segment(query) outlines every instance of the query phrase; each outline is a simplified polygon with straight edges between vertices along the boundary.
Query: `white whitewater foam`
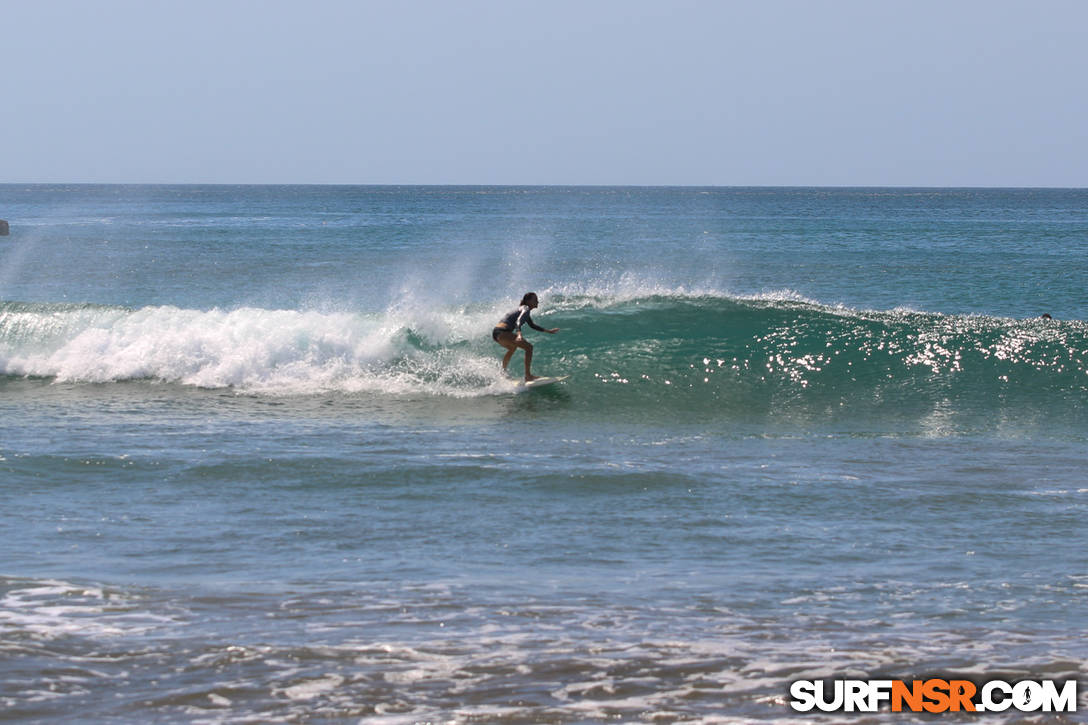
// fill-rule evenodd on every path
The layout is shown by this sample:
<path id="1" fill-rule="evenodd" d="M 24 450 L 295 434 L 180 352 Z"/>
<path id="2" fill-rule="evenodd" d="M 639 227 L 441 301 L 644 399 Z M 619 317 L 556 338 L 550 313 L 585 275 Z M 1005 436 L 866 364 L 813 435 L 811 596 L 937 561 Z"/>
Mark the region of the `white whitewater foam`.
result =
<path id="1" fill-rule="evenodd" d="M 66 636 L 96 637 L 110 637 L 140 635 L 172 623 L 172 619 L 141 610 L 138 602 L 129 597 L 97 588 L 87 588 L 59 580 L 37 580 L 9 589 L 0 600 L 0 627 L 11 632 L 23 632 L 45 640 Z"/>
<path id="2" fill-rule="evenodd" d="M 479 354 L 496 312 L 396 308 L 377 315 L 249 308 L 204 311 L 162 306 L 128 310 L 108 308 L 8 312 L 0 322 L 0 374 L 51 378 L 61 382 L 105 382 L 150 379 L 208 388 L 236 388 L 246 392 L 303 394 L 326 391 L 480 395 L 502 386 L 494 355 Z"/>

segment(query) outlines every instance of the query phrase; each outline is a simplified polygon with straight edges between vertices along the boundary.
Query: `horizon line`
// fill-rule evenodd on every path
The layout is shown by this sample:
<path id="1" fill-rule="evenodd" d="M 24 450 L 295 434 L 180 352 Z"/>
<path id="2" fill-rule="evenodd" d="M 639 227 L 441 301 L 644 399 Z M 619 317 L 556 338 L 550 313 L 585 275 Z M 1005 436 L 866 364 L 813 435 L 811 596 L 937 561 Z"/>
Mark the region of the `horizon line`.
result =
<path id="1" fill-rule="evenodd" d="M 1035 185 L 1023 186 L 987 185 L 869 184 L 659 184 L 557 183 L 409 183 L 401 182 L 387 183 L 365 182 L 360 183 L 338 182 L 227 182 L 159 181 L 155 182 L 77 181 L 0 181 L 0 186 L 112 186 L 116 187 L 157 186 L 284 187 L 361 187 L 384 188 L 520 188 L 529 189 L 566 188 L 697 189 L 918 189 L 929 190 L 943 189 L 962 190 L 1088 190 L 1088 186 L 1063 186 Z"/>

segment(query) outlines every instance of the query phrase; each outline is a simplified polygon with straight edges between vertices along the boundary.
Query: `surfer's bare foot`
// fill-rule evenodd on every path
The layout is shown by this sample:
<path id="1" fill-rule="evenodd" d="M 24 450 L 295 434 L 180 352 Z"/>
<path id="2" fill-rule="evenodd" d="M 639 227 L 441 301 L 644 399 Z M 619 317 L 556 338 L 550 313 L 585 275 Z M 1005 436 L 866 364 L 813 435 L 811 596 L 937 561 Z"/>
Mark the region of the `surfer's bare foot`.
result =
<path id="1" fill-rule="evenodd" d="M 530 382 L 539 378 L 541 376 L 529 375 L 527 374 L 525 377 L 525 382 Z"/>

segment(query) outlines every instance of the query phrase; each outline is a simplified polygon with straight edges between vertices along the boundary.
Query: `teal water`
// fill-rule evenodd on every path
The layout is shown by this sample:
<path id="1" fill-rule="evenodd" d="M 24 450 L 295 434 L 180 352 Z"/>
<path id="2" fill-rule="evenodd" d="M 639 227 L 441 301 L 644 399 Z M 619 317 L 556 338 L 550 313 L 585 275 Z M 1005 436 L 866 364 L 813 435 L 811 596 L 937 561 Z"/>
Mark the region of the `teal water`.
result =
<path id="1" fill-rule="evenodd" d="M 1088 191 L 1072 190 L 16 186 L 0 186 L 0 212 L 13 229 L 0 243 L 0 696 L 9 720 L 240 721 L 296 719 L 417 721 L 792 720 L 785 698 L 790 680 L 840 676 L 1080 677 L 1085 667 L 1088 342 L 1083 281 L 1088 270 Z M 501 372 L 489 328 L 531 288 L 542 297 L 535 319 L 560 334 L 527 333 L 536 346 L 535 373 L 571 375 L 560 385 L 521 394 Z"/>

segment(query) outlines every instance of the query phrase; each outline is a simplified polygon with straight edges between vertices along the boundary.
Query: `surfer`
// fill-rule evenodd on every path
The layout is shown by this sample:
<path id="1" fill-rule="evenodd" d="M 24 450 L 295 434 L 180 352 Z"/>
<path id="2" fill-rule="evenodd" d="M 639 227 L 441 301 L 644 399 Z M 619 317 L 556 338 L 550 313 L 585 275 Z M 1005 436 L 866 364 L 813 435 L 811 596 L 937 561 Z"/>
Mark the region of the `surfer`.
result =
<path id="1" fill-rule="evenodd" d="M 523 339 L 521 329 L 523 324 L 528 324 L 532 329 L 553 334 L 558 332 L 559 328 L 546 329 L 534 323 L 530 315 L 531 310 L 537 308 L 539 304 L 537 296 L 533 291 L 524 295 L 518 308 L 504 316 L 502 320 L 494 327 L 492 334 L 493 340 L 506 349 L 501 368 L 506 371 L 509 363 L 518 348 L 523 349 L 525 354 L 525 382 L 534 381 L 538 376 L 531 375 L 531 364 L 533 352 L 533 345 Z"/>

